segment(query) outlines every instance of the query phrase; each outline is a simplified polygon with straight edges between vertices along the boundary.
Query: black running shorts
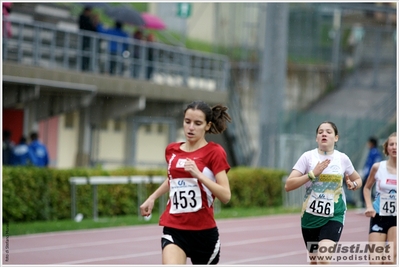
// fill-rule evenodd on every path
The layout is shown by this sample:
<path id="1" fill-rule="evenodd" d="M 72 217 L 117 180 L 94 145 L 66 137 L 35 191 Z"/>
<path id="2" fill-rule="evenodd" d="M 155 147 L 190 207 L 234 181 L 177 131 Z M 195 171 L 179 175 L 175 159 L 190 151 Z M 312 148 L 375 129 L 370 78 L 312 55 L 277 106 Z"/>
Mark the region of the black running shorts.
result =
<path id="1" fill-rule="evenodd" d="M 324 239 L 331 240 L 335 242 L 338 242 L 342 233 L 343 225 L 341 222 L 330 220 L 329 222 L 324 225 L 320 227 L 316 228 L 302 228 L 302 233 L 305 244 L 308 250 L 312 249 L 311 248 L 315 249 L 315 247 L 309 246 L 308 247 L 308 242 L 312 242 L 313 243 L 318 242 Z"/>
<path id="2" fill-rule="evenodd" d="M 180 247 L 191 260 L 192 264 L 216 264 L 219 262 L 220 252 L 220 243 L 218 229 L 217 227 L 211 229 L 201 230 L 184 230 L 176 229 L 168 227 L 164 227 L 161 242 L 162 249 L 170 244 L 174 244 Z"/>
<path id="3" fill-rule="evenodd" d="M 389 229 L 392 227 L 396 227 L 397 225 L 397 217 L 395 216 L 381 216 L 377 213 L 374 218 L 370 218 L 369 234 L 370 233 L 376 232 L 379 233 L 387 234 Z"/>

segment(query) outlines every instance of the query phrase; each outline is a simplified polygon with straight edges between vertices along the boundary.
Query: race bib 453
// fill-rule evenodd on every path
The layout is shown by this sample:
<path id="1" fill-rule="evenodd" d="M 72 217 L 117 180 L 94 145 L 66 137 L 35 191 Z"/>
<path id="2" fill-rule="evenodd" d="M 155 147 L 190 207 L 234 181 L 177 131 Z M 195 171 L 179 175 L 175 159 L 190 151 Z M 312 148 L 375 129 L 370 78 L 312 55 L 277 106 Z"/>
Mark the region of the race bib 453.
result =
<path id="1" fill-rule="evenodd" d="M 169 196 L 171 204 L 170 211 L 171 214 L 182 213 L 195 212 L 199 210 L 202 206 L 201 191 L 199 187 L 198 180 L 195 178 L 180 178 L 176 179 L 170 179 L 170 191 Z"/>

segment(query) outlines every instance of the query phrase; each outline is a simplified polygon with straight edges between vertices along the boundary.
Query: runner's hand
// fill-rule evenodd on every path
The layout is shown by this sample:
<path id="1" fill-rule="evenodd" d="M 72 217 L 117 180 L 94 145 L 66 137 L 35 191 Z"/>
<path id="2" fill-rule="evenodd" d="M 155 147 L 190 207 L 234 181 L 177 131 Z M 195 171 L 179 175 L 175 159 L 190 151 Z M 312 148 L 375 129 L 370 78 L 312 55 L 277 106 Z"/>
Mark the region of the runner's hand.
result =
<path id="1" fill-rule="evenodd" d="M 353 182 L 349 179 L 349 175 L 347 173 L 345 176 L 347 186 L 349 190 L 355 190 L 356 188 L 356 187 Z"/>
<path id="2" fill-rule="evenodd" d="M 140 211 L 142 216 L 149 216 L 151 213 L 154 206 L 154 201 L 150 199 L 147 199 L 140 207 Z"/>
<path id="3" fill-rule="evenodd" d="M 374 218 L 376 214 L 376 210 L 375 212 L 374 208 L 367 208 L 365 212 L 366 217 L 369 217 Z"/>
<path id="4" fill-rule="evenodd" d="M 199 169 L 198 168 L 194 160 L 187 158 L 185 163 L 184 166 L 184 170 L 188 172 L 194 177 L 198 178 Z"/>
<path id="5" fill-rule="evenodd" d="M 314 169 L 313 170 L 314 175 L 317 177 L 323 172 L 325 168 L 327 168 L 331 160 L 329 159 L 327 159 L 321 162 L 318 162 Z"/>

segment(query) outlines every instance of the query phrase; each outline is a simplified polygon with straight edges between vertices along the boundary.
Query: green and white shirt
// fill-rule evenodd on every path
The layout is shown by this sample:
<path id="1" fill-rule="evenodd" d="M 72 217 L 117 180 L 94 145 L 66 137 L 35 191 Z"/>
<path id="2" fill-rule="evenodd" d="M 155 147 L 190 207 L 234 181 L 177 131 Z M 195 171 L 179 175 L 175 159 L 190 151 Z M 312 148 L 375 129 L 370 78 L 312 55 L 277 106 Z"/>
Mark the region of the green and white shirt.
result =
<path id="1" fill-rule="evenodd" d="M 346 209 L 346 201 L 345 194 L 343 189 L 344 175 L 346 173 L 350 175 L 355 171 L 352 163 L 347 155 L 336 150 L 330 155 L 323 155 L 319 154 L 317 149 L 313 149 L 302 154 L 302 155 L 294 166 L 293 169 L 300 171 L 303 175 L 314 169 L 318 162 L 322 162 L 326 159 L 330 159 L 331 161 L 327 168 L 313 182 L 309 180 L 304 186 L 306 187 L 306 191 L 303 202 L 301 216 L 301 224 L 303 228 L 317 228 L 322 226 L 330 220 L 338 221 L 344 223 Z"/>

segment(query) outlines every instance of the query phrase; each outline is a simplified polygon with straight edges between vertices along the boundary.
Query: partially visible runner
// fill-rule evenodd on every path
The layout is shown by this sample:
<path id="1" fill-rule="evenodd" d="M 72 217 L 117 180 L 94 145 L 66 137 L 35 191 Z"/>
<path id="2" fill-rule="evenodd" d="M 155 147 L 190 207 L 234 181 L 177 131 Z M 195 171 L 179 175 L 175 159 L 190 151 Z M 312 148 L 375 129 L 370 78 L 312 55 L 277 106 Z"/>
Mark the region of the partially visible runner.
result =
<path id="1" fill-rule="evenodd" d="M 212 108 L 202 101 L 197 101 L 189 104 L 184 111 L 183 125 L 186 142 L 179 142 L 168 144 L 164 155 L 168 164 L 167 172 L 168 178 L 140 207 L 141 215 L 150 216 L 156 199 L 169 191 L 169 200 L 165 210 L 160 218 L 159 225 L 164 226 L 161 240 L 163 264 L 186 264 L 187 258 L 191 258 L 192 264 L 218 264 L 220 255 L 220 245 L 219 234 L 214 217 L 214 211 L 213 204 L 216 196 L 221 202 L 226 203 L 230 200 L 231 194 L 227 173 L 230 169 L 225 151 L 220 145 L 213 142 L 206 142 L 205 133 L 220 134 L 227 128 L 226 122 L 230 122 L 231 118 L 227 113 L 227 107 L 218 104 Z"/>
<path id="2" fill-rule="evenodd" d="M 322 254 L 317 252 L 317 247 L 311 246 L 313 243 L 317 246 L 331 247 L 339 241 L 343 228 L 344 221 L 347 208 L 343 184 L 344 178 L 349 190 L 355 190 L 361 188 L 362 182 L 360 175 L 355 170 L 351 161 L 347 155 L 335 149 L 336 143 L 339 139 L 337 126 L 332 122 L 326 121 L 320 124 L 316 130 L 316 140 L 318 147 L 303 153 L 294 166 L 292 171 L 286 181 L 285 188 L 287 192 L 298 188 L 305 185 L 306 191 L 302 208 L 301 219 L 302 234 L 306 247 L 309 252 L 309 258 L 310 264 L 323 264 L 328 263 L 325 257 L 318 260 L 316 256 L 329 256 L 328 252 Z"/>
<path id="3" fill-rule="evenodd" d="M 383 145 L 383 152 L 389 158 L 380 162 L 374 163 L 371 169 L 370 174 L 363 189 L 363 193 L 366 204 L 365 216 L 370 217 L 369 242 L 381 242 L 384 246 L 386 242 L 393 242 L 394 247 L 392 248 L 394 256 L 393 262 L 384 262 L 382 259 L 383 254 L 381 253 L 372 254 L 373 261 L 369 264 L 396 264 L 397 246 L 397 202 L 396 198 L 397 194 L 397 136 L 395 131 L 387 139 Z M 374 201 L 371 200 L 371 190 L 375 183 L 376 187 L 376 195 Z M 379 262 L 375 260 L 378 258 L 382 260 Z"/>
<path id="4" fill-rule="evenodd" d="M 362 179 L 363 184 L 362 189 L 362 193 L 365 185 L 368 177 L 370 173 L 372 167 L 374 163 L 379 162 L 382 160 L 382 155 L 378 148 L 378 139 L 375 137 L 369 137 L 368 142 L 369 151 L 362 171 Z M 366 207 L 364 198 L 361 194 L 362 208 Z M 373 192 L 372 191 L 372 196 L 374 196 Z"/>

